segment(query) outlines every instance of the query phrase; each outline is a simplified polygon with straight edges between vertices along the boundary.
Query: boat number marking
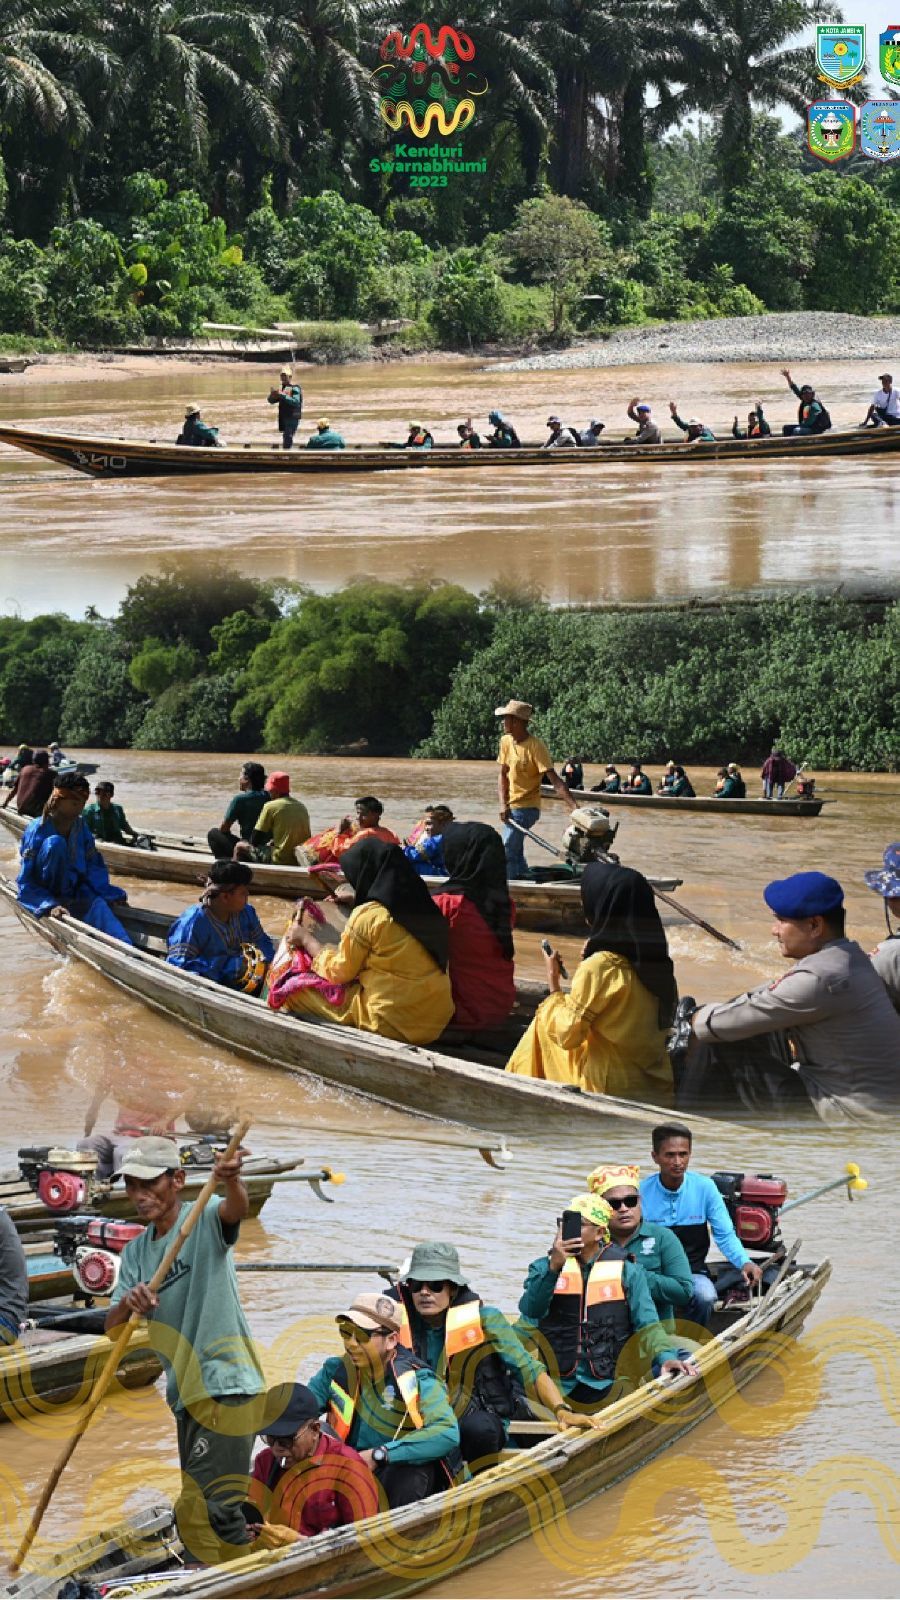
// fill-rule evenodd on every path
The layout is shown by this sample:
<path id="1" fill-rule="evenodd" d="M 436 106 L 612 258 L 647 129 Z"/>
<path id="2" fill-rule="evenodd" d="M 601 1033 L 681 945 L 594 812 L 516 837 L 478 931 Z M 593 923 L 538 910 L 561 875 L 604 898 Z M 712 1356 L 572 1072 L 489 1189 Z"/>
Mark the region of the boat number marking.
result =
<path id="1" fill-rule="evenodd" d="M 96 469 L 116 471 L 125 471 L 127 464 L 125 456 L 76 450 L 75 456 L 80 465 Z"/>

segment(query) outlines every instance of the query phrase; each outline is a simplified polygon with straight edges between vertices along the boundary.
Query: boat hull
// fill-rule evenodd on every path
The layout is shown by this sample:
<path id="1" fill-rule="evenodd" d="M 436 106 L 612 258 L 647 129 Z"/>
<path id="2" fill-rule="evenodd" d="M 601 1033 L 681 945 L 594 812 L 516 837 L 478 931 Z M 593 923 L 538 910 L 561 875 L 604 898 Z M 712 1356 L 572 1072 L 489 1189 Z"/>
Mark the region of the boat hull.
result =
<path id="1" fill-rule="evenodd" d="M 74 434 L 8 425 L 0 427 L 0 441 L 94 477 L 116 478 L 263 473 L 323 477 L 387 471 L 441 470 L 495 474 L 517 468 L 539 469 L 546 472 L 602 470 L 607 465 L 623 463 L 654 472 L 659 465 L 706 466 L 724 461 L 763 464 L 768 461 L 818 459 L 825 457 L 867 456 L 880 462 L 898 456 L 900 429 L 834 430 L 822 435 L 786 437 L 779 435 L 753 440 L 669 441 L 653 447 L 610 441 L 589 449 L 547 450 L 535 444 L 512 450 L 464 450 L 446 445 L 427 451 L 367 445 L 332 451 L 297 449 L 285 452 L 279 444 L 248 444 L 216 448 L 177 446 L 172 442 Z"/>
<path id="2" fill-rule="evenodd" d="M 84 1335 L 35 1330 L 25 1334 L 16 1346 L 0 1351 L 0 1423 L 30 1421 L 51 1415 L 63 1405 L 84 1403 L 110 1351 L 110 1341 L 103 1335 Z M 118 1380 L 125 1388 L 142 1387 L 154 1382 L 162 1372 L 161 1363 L 149 1346 L 146 1329 L 137 1329 L 121 1358 L 118 1369 Z"/>
<path id="3" fill-rule="evenodd" d="M 0 1203 L 16 1224 L 45 1222 L 49 1225 L 65 1213 L 49 1209 L 23 1178 L 17 1169 L 0 1170 Z M 273 1192 L 275 1174 L 295 1169 L 297 1162 L 272 1160 L 245 1163 L 243 1174 L 250 1201 L 250 1216 L 257 1216 Z M 105 1217 L 137 1220 L 137 1214 L 122 1184 L 109 1186 L 99 1185 L 90 1189 L 79 1210 L 99 1214 Z M 196 1198 L 209 1173 L 198 1169 L 197 1174 L 188 1172 L 183 1192 L 185 1200 L 190 1201 Z"/>
<path id="4" fill-rule="evenodd" d="M 578 801 L 603 806 L 647 807 L 659 812 L 673 811 L 686 812 L 708 811 L 724 816 L 766 815 L 813 818 L 819 815 L 826 801 L 822 799 L 805 800 L 793 797 L 780 800 L 757 798 L 733 799 L 719 799 L 713 796 L 675 797 L 656 795 L 637 795 L 589 790 L 571 789 L 570 794 Z M 550 785 L 542 785 L 542 796 L 547 799 L 559 798 Z"/>
<path id="5" fill-rule="evenodd" d="M 786 1280 L 755 1317 L 741 1318 L 706 1347 L 700 1359 L 705 1379 L 664 1386 L 657 1382 L 638 1390 L 604 1412 L 602 1432 L 568 1432 L 504 1459 L 500 1465 L 456 1490 L 348 1528 L 335 1530 L 276 1554 L 248 1556 L 236 1562 L 165 1580 L 149 1592 L 169 1596 L 297 1597 L 302 1596 L 400 1596 L 415 1593 L 471 1567 L 552 1525 L 670 1447 L 714 1413 L 717 1394 L 744 1387 L 784 1351 L 784 1340 L 797 1335 L 828 1281 L 831 1268 L 827 1260 Z M 31 1571 L 7 1591 L 20 1597 L 58 1594 L 67 1573 L 101 1578 L 100 1567 L 86 1568 L 83 1544 L 66 1559 L 55 1558 L 50 1588 L 40 1570 L 40 1551 L 31 1559 Z M 553 1537 L 557 1548 L 564 1548 L 568 1531 L 564 1521 Z M 98 1555 L 109 1534 L 96 1540 Z"/>

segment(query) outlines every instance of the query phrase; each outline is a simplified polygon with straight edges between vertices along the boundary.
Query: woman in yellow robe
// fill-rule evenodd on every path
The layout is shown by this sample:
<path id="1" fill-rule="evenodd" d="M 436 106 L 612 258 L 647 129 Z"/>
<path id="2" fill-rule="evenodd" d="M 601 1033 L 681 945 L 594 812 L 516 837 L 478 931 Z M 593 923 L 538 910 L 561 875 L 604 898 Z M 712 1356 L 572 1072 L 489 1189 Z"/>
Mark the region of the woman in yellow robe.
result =
<path id="1" fill-rule="evenodd" d="M 568 995 L 561 990 L 558 956 L 547 956 L 549 992 L 505 1068 L 519 1075 L 575 1085 L 584 1090 L 667 1106 L 673 1101 L 673 1077 L 665 1042 L 677 999 L 674 972 L 650 885 L 637 870 L 594 863 L 586 867 L 581 881 L 582 903 L 592 928 Z"/>
<path id="2" fill-rule="evenodd" d="M 288 942 L 312 956 L 312 970 L 330 983 L 344 986 L 344 997 L 334 1005 L 318 988 L 304 988 L 291 995 L 284 1007 L 297 1016 L 311 1016 L 414 1044 L 426 1044 L 436 1039 L 449 1023 L 455 1010 L 448 973 L 449 930 L 420 877 L 397 846 L 369 837 L 344 853 L 340 866 L 355 891 L 355 904 L 337 946 L 323 946 L 298 918 L 289 929 Z"/>

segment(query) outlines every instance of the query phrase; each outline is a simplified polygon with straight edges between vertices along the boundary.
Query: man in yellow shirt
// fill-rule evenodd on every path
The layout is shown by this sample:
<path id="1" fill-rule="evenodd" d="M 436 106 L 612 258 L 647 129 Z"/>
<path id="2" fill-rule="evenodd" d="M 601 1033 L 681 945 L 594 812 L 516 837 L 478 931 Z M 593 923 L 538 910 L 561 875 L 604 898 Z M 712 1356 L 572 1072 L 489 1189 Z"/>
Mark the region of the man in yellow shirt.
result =
<path id="1" fill-rule="evenodd" d="M 513 824 L 532 829 L 540 818 L 542 780 L 549 781 L 570 812 L 577 808 L 563 781 L 553 768 L 552 758 L 543 742 L 528 732 L 528 724 L 533 714 L 533 707 L 527 703 L 511 699 L 506 705 L 496 708 L 495 715 L 502 718 L 503 733 L 497 759 L 499 767 L 498 792 L 508 877 L 512 879 L 528 879 L 531 875 L 525 859 L 523 834 Z"/>
<path id="2" fill-rule="evenodd" d="M 254 826 L 249 847 L 241 843 L 235 847 L 235 859 L 253 859 L 279 865 L 298 866 L 296 849 L 310 838 L 311 832 L 309 815 L 306 807 L 295 797 L 290 794 L 290 779 L 288 773 L 276 772 L 270 775 L 265 786 L 270 798 L 261 811 Z"/>

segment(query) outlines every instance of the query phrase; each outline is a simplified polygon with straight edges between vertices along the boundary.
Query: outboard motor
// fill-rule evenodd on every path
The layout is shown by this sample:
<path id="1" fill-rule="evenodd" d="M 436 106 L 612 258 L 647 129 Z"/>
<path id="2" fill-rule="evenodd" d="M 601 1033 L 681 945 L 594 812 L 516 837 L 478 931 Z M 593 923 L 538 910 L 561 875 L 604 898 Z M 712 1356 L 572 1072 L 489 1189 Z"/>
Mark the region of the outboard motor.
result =
<path id="1" fill-rule="evenodd" d="M 618 819 L 612 819 L 607 811 L 599 805 L 592 804 L 579 807 L 571 813 L 569 823 L 563 835 L 562 842 L 571 863 L 581 865 L 603 859 L 613 842 L 619 825 Z"/>
<path id="2" fill-rule="evenodd" d="M 786 1181 L 769 1174 L 740 1174 L 728 1172 L 714 1172 L 712 1178 L 722 1195 L 739 1239 L 750 1254 L 769 1255 L 784 1249 L 779 1226 L 780 1211 L 787 1197 L 788 1189 Z"/>
<path id="3" fill-rule="evenodd" d="M 811 800 L 815 798 L 816 782 L 815 778 L 798 775 L 795 786 L 797 797 L 804 800 Z"/>
<path id="4" fill-rule="evenodd" d="M 182 1166 L 188 1171 L 197 1168 L 211 1171 L 216 1153 L 222 1154 L 227 1148 L 230 1137 L 229 1131 L 207 1132 L 189 1143 L 180 1142 L 180 1156 Z"/>
<path id="5" fill-rule="evenodd" d="M 76 1215 L 58 1223 L 55 1253 L 72 1266 L 77 1291 L 88 1298 L 111 1295 L 119 1279 L 122 1251 L 130 1240 L 141 1235 L 145 1229 L 141 1223 Z"/>
<path id="6" fill-rule="evenodd" d="M 89 1197 L 97 1165 L 97 1153 L 88 1151 L 74 1151 L 59 1147 L 21 1147 L 18 1152 L 19 1167 L 24 1179 L 49 1210 L 61 1213 L 75 1211 Z"/>

